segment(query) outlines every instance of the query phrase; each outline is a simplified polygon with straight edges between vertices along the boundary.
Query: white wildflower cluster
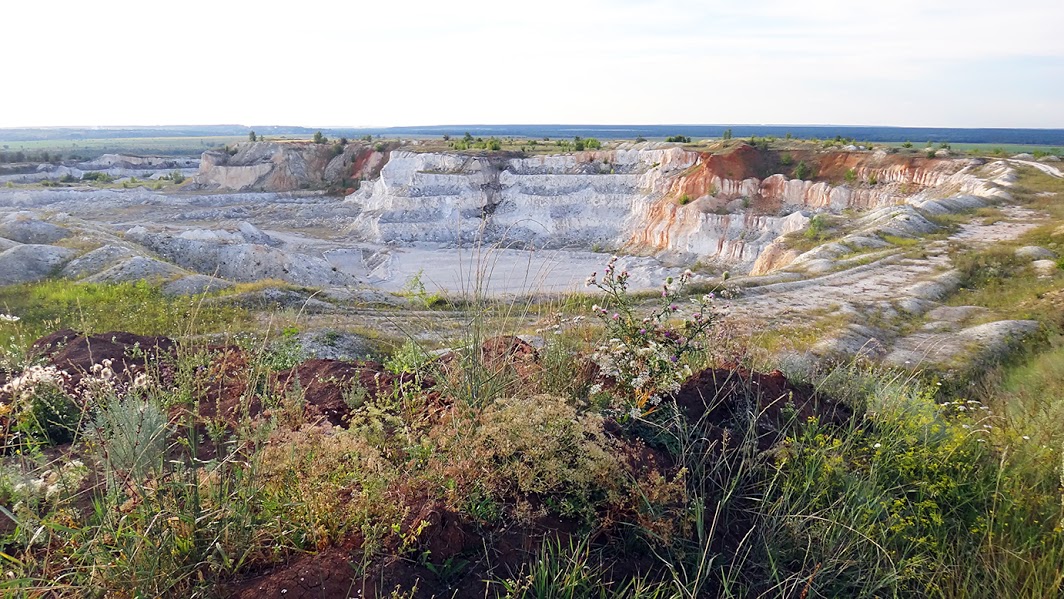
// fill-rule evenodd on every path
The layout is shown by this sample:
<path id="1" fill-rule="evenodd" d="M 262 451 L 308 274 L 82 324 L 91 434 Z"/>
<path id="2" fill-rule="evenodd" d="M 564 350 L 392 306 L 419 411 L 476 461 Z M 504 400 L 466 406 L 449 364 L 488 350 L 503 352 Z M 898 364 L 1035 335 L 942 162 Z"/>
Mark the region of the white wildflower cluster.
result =
<path id="1" fill-rule="evenodd" d="M 663 399 L 676 392 L 692 374 L 692 369 L 684 360 L 685 355 L 699 349 L 717 320 L 717 310 L 709 305 L 716 299 L 712 293 L 693 300 L 691 311 L 683 310 L 678 303 L 680 294 L 694 275 L 689 269 L 674 280 L 671 276 L 663 282 L 660 305 L 648 315 L 637 314 L 637 307 L 627 292 L 629 274 L 623 270 L 618 273 L 615 256 L 607 265 L 601 280 L 594 274 L 586 281 L 606 293 L 603 303 L 592 306 L 592 313 L 605 326 L 606 340 L 597 347 L 591 358 L 608 384 L 596 384 L 591 390 L 592 395 L 608 391 L 617 403 L 613 408 L 620 417 L 639 418 L 653 412 Z"/>
<path id="2" fill-rule="evenodd" d="M 16 419 L 33 409 L 34 401 L 43 393 L 65 396 L 73 399 L 67 390 L 72 376 L 52 365 L 35 365 L 26 369 L 0 388 L 0 416 L 13 415 Z M 145 373 L 140 373 L 129 383 L 123 382 L 116 374 L 112 367 L 113 362 L 107 358 L 91 367 L 89 372 L 77 383 L 75 395 L 80 397 L 82 403 L 98 401 L 111 397 L 122 397 L 131 390 L 143 389 L 151 386 L 151 378 Z"/>
<path id="3" fill-rule="evenodd" d="M 976 400 L 967 400 L 959 399 L 938 404 L 945 415 L 957 418 L 962 420 L 961 427 L 974 434 L 981 433 L 988 433 L 994 428 L 991 423 L 994 417 L 992 410 L 981 402 Z"/>
<path id="4" fill-rule="evenodd" d="M 100 402 L 109 398 L 121 398 L 131 391 L 145 389 L 151 385 L 151 378 L 144 372 L 139 373 L 128 383 L 119 378 L 113 368 L 113 360 L 105 359 L 98 363 L 93 365 L 88 373 L 81 380 L 78 385 L 79 394 L 85 402 Z"/>
<path id="5" fill-rule="evenodd" d="M 19 498 L 52 500 L 58 498 L 61 492 L 67 492 L 77 489 L 88 473 L 88 469 L 81 460 L 74 459 L 46 470 L 31 478 L 27 478 L 12 486 L 13 496 Z M 16 504 L 12 509 L 17 512 L 20 506 Z"/>
<path id="6" fill-rule="evenodd" d="M 7 323 L 15 323 L 20 321 L 20 318 L 17 316 L 6 314 L 0 313 L 0 322 Z"/>
<path id="7" fill-rule="evenodd" d="M 616 382 L 622 389 L 635 398 L 634 407 L 649 410 L 659 405 L 664 397 L 677 392 L 681 386 L 692 374 L 690 365 L 678 363 L 678 359 L 670 347 L 648 339 L 645 345 L 631 346 L 616 338 L 611 338 L 608 343 L 599 346 L 591 357 L 602 375 Z M 601 392 L 602 388 L 600 384 L 593 391 Z"/>
<path id="8" fill-rule="evenodd" d="M 0 416 L 5 416 L 13 414 L 16 418 L 27 410 L 32 409 L 32 402 L 38 393 L 44 390 L 51 392 L 64 392 L 65 385 L 69 380 L 69 375 L 53 366 L 34 365 L 28 368 L 5 384 L 0 390 Z"/>

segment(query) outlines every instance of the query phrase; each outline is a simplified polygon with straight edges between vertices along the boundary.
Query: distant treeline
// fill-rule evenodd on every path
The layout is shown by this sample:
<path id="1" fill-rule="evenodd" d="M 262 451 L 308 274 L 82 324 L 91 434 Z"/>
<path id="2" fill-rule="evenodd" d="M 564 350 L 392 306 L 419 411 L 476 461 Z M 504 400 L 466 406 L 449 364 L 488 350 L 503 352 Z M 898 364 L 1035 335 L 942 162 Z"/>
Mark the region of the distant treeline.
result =
<path id="1" fill-rule="evenodd" d="M 525 137 L 535 139 L 546 138 L 647 139 L 662 139 L 679 136 L 693 138 L 720 138 L 729 130 L 734 137 L 792 137 L 802 139 L 831 139 L 839 136 L 873 142 L 933 142 L 1038 145 L 1064 145 L 1064 129 L 946 128 L 847 126 L 723 125 L 456 125 L 376 128 L 320 128 L 277 126 L 218 125 L 211 126 L 81 128 L 0 128 L 0 141 L 47 141 L 128 138 L 163 138 L 235 136 L 246 138 L 251 130 L 266 136 L 304 136 L 309 139 L 317 130 L 330 137 L 362 138 L 366 136 L 407 137 L 447 136 L 458 138 L 468 132 L 477 137 L 486 138 Z"/>
<path id="2" fill-rule="evenodd" d="M 32 163 L 41 163 L 60 162 L 65 159 L 70 160 L 80 160 L 81 156 L 74 154 L 65 155 L 58 152 L 42 151 L 30 151 L 18 150 L 12 151 L 0 150 L 0 164 L 31 162 Z"/>

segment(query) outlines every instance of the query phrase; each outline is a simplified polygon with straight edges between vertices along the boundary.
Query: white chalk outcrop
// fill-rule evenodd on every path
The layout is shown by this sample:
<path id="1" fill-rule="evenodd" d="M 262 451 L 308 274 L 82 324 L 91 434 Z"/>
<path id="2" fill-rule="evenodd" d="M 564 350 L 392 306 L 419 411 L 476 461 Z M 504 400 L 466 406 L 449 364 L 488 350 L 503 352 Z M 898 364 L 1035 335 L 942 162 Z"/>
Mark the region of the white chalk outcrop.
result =
<path id="1" fill-rule="evenodd" d="M 544 248 L 621 248 L 634 253 L 672 255 L 684 260 L 714 261 L 740 270 L 750 270 L 767 249 L 773 254 L 755 269 L 764 272 L 785 266 L 798 256 L 772 244 L 785 234 L 805 228 L 812 211 L 849 209 L 868 210 L 910 203 L 916 205 L 958 193 L 991 197 L 999 190 L 973 173 L 984 165 L 976 161 L 892 157 L 884 152 L 836 155 L 827 165 L 862 183 L 842 185 L 791 179 L 779 173 L 760 179 L 733 174 L 751 171 L 749 164 L 760 159 L 754 149 L 744 146 L 729 156 L 708 156 L 679 148 L 643 147 L 524 158 L 394 151 L 378 176 L 345 199 L 362 210 L 348 230 L 367 242 L 408 244 L 422 242 L 450 245 L 481 243 Z"/>

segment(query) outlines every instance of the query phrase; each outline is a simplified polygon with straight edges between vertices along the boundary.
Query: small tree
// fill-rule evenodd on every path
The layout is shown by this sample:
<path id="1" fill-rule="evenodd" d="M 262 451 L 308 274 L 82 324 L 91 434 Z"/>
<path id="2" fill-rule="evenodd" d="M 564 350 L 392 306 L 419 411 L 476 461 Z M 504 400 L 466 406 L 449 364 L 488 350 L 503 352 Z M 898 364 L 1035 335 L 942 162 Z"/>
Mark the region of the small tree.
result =
<path id="1" fill-rule="evenodd" d="M 316 144 L 325 144 L 328 140 L 319 129 L 314 135 L 312 141 Z"/>
<path id="2" fill-rule="evenodd" d="M 729 129 L 725 129 L 722 135 L 722 139 L 726 141 L 732 139 L 733 137 L 733 133 L 731 128 L 727 128 Z"/>
<path id="3" fill-rule="evenodd" d="M 812 168 L 803 161 L 799 161 L 795 167 L 793 173 L 794 179 L 805 180 L 811 177 L 812 173 Z"/>
<path id="4" fill-rule="evenodd" d="M 248 135 L 248 139 L 250 142 L 254 142 L 258 141 L 256 133 L 253 129 L 252 131 L 250 131 Z"/>

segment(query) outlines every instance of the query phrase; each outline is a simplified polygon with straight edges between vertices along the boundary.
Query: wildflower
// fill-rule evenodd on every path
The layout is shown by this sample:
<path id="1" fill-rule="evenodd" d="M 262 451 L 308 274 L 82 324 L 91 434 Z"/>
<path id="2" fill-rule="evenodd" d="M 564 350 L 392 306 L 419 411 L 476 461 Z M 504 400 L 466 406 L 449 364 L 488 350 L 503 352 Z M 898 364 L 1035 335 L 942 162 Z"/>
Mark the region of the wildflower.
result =
<path id="1" fill-rule="evenodd" d="M 591 274 L 585 281 L 585 287 L 591 287 L 597 283 L 597 272 Z"/>
<path id="2" fill-rule="evenodd" d="M 678 310 L 678 305 L 674 304 L 673 304 L 669 306 L 669 309 L 674 312 Z"/>
<path id="3" fill-rule="evenodd" d="M 1026 440 L 1030 440 L 1030 437 L 1028 435 L 1024 435 L 1023 434 L 1022 439 Z"/>
<path id="4" fill-rule="evenodd" d="M 619 320 L 620 316 L 617 312 L 612 315 L 612 319 L 616 321 L 617 320 Z"/>
<path id="5" fill-rule="evenodd" d="M 882 447 L 882 444 L 878 442 L 873 445 L 874 450 L 875 449 L 878 449 Z"/>
<path id="6" fill-rule="evenodd" d="M 12 323 L 17 322 L 21 319 L 17 316 L 6 314 L 0 314 L 0 322 L 5 322 Z"/>
<path id="7" fill-rule="evenodd" d="M 601 308 L 600 307 L 598 304 L 596 304 L 592 306 L 592 311 L 595 312 L 599 312 Z"/>

